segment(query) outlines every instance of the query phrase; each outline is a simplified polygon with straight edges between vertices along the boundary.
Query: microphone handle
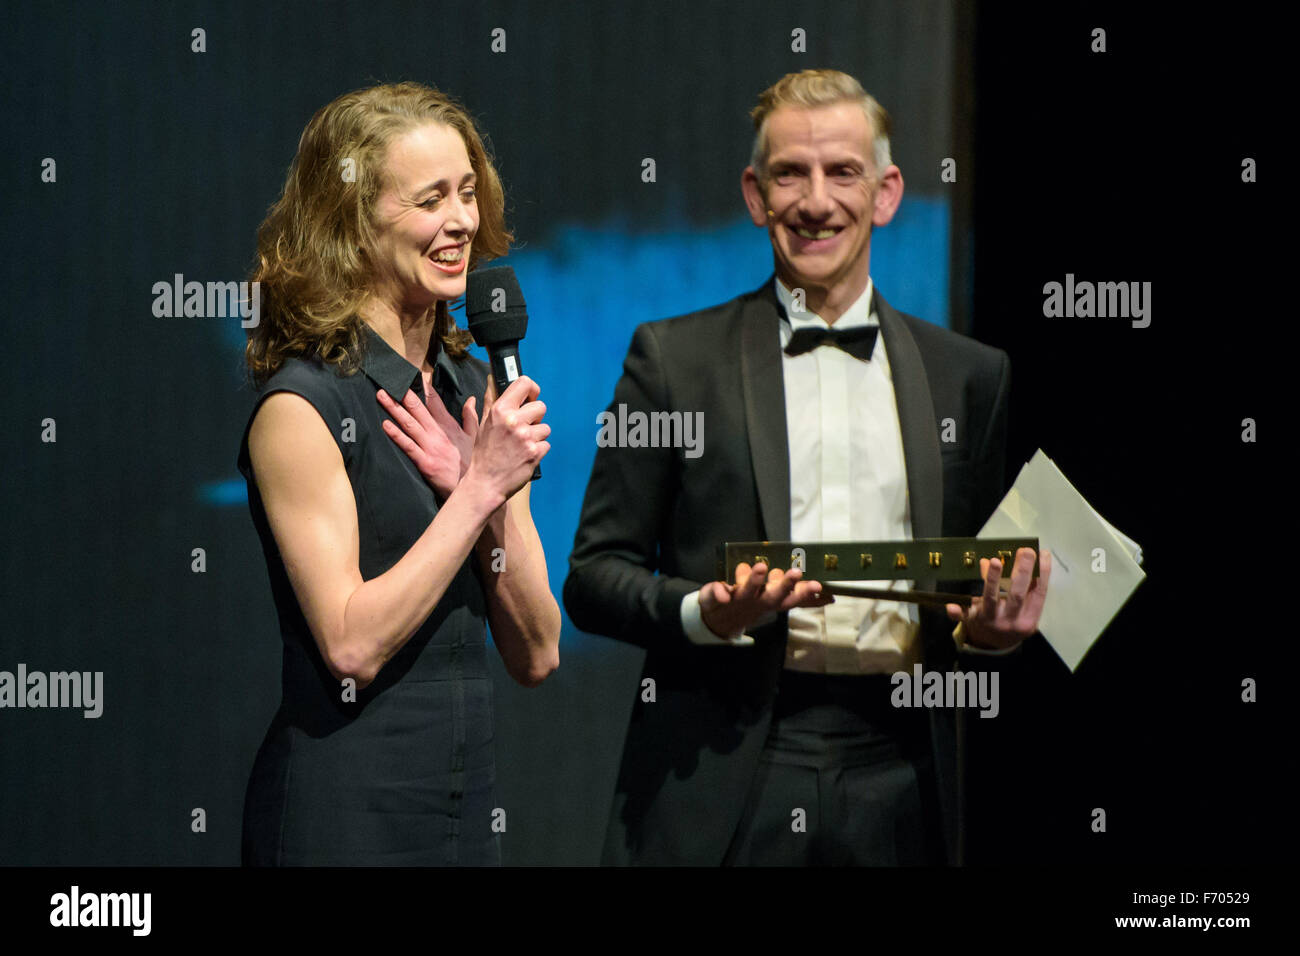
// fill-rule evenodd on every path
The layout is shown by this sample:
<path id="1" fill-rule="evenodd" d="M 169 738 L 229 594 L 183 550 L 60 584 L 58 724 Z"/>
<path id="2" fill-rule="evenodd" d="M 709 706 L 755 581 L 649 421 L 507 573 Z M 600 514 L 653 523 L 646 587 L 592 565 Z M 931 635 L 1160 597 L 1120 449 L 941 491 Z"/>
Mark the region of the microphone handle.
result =
<path id="1" fill-rule="evenodd" d="M 499 397 L 512 382 L 522 374 L 522 365 L 519 355 L 517 342 L 506 342 L 488 349 L 491 369 Z M 531 480 L 539 480 L 541 476 L 540 465 L 535 467 Z"/>

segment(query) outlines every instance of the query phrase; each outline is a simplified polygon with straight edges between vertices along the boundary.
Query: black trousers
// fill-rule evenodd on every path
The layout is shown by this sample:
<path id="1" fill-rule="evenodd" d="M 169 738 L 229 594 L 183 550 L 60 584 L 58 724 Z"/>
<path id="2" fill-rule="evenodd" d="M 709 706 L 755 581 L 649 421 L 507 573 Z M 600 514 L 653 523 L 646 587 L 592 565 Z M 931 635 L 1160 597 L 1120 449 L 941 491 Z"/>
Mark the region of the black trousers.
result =
<path id="1" fill-rule="evenodd" d="M 891 707 L 889 675 L 819 676 L 787 671 L 782 675 L 773 721 L 739 826 L 723 865 L 784 866 L 869 866 L 934 865 L 943 863 L 943 844 L 932 770 L 927 711 Z"/>

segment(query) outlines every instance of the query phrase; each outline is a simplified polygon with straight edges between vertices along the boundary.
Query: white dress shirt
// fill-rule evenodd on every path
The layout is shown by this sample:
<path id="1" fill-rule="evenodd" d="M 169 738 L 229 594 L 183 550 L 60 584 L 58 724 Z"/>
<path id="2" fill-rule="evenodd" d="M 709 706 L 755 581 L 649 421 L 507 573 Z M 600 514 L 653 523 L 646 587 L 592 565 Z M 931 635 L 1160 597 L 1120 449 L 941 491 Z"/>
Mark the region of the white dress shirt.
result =
<path id="1" fill-rule="evenodd" d="M 878 336 L 870 362 L 864 362 L 835 347 L 824 345 L 797 356 L 782 355 L 790 470 L 791 539 L 800 542 L 910 539 L 912 535 L 904 454 L 890 367 L 883 338 Z M 919 621 L 915 605 L 842 596 L 826 607 L 798 608 L 789 612 L 785 668 L 824 674 L 876 674 L 907 670 L 920 658 Z M 684 598 L 681 613 L 686 636 L 698 644 L 753 643 L 749 636 L 717 637 L 701 619 L 698 590 Z M 779 324 L 782 349 L 797 328 L 832 328 L 813 312 L 793 310 L 793 295 L 778 278 L 775 292 L 788 317 Z M 834 324 L 836 330 L 880 324 L 872 309 L 873 282 L 869 279 L 864 292 Z M 815 555 L 810 555 L 805 577 L 816 580 Z M 894 589 L 912 588 L 912 581 L 895 581 Z"/>

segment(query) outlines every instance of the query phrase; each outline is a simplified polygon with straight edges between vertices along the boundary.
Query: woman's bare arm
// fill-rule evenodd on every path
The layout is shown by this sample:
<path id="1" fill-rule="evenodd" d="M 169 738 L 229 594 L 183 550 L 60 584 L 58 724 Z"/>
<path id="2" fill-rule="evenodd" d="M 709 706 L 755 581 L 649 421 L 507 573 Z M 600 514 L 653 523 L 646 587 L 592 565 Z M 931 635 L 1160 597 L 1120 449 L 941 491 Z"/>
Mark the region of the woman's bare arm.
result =
<path id="1" fill-rule="evenodd" d="M 486 521 L 506 500 L 494 482 L 462 480 L 421 536 L 397 564 L 378 577 L 364 582 L 359 569 L 359 532 L 355 497 L 340 453 L 324 421 L 310 403 L 294 393 L 282 392 L 269 396 L 260 406 L 249 433 L 249 450 L 253 473 L 291 584 L 326 665 L 337 679 L 354 678 L 360 688 L 370 683 L 431 613 L 483 532 Z"/>
<path id="2" fill-rule="evenodd" d="M 530 513 L 529 500 L 531 483 L 527 484 L 488 520 L 476 546 L 483 578 L 493 639 L 509 674 L 520 684 L 530 687 L 539 685 L 559 664 L 558 650 L 561 622 L 558 606 L 550 590 L 544 551 Z"/>

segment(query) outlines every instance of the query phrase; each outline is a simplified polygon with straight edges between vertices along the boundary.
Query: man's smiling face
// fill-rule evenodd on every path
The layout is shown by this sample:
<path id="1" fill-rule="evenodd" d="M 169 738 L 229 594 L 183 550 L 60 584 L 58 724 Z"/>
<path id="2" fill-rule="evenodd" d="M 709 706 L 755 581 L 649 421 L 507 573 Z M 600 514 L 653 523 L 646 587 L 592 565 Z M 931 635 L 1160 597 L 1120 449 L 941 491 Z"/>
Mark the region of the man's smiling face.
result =
<path id="1" fill-rule="evenodd" d="M 766 120 L 767 147 L 766 175 L 762 179 L 752 167 L 746 169 L 741 185 L 754 223 L 768 228 L 778 275 L 789 288 L 804 288 L 811 296 L 855 299 L 865 288 L 869 272 L 871 226 L 888 224 L 901 197 L 901 175 L 896 166 L 877 171 L 872 154 L 872 131 L 864 110 L 855 102 L 845 101 L 811 108 L 784 106 L 774 111 Z"/>

